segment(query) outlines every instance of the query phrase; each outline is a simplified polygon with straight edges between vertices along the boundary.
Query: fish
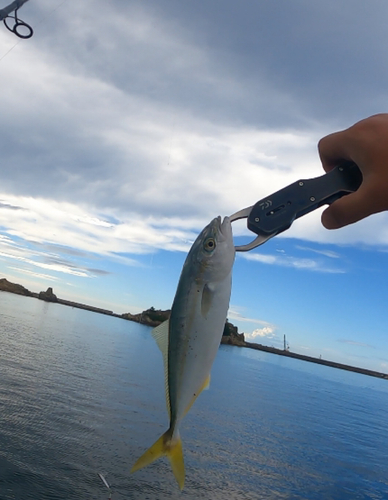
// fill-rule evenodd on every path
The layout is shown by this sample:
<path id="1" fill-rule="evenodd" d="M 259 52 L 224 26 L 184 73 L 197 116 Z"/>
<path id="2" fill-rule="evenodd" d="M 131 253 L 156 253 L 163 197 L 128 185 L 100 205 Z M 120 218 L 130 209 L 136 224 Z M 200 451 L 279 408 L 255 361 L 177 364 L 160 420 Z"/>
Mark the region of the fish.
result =
<path id="1" fill-rule="evenodd" d="M 217 216 L 205 227 L 193 243 L 184 263 L 173 302 L 169 319 L 154 329 L 152 334 L 163 355 L 165 375 L 166 404 L 170 420 L 169 428 L 136 462 L 131 469 L 132 473 L 150 464 L 162 456 L 167 456 L 170 461 L 173 473 L 180 489 L 184 487 L 185 473 L 182 443 L 179 430 L 181 422 L 199 395 L 210 384 L 210 372 L 220 344 L 228 312 L 232 283 L 232 272 L 235 256 L 235 250 L 230 218 Z"/>

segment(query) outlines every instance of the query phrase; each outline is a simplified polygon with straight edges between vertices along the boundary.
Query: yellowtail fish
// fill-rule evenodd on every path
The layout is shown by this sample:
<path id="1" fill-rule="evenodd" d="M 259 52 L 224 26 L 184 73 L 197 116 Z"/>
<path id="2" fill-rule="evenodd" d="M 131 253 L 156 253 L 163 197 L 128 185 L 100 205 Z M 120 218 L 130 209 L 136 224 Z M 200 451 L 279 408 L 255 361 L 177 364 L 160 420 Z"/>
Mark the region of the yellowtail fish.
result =
<path id="1" fill-rule="evenodd" d="M 185 476 L 183 453 L 179 429 L 180 423 L 202 390 L 209 386 L 210 378 L 210 371 L 221 341 L 230 301 L 232 270 L 235 254 L 230 218 L 226 217 L 221 223 L 221 217 L 216 217 L 204 228 L 193 244 L 184 263 L 171 311 L 170 319 L 154 329 L 152 333 L 163 354 L 165 371 L 166 401 L 170 419 L 170 427 L 137 461 L 132 468 L 131 473 L 141 469 L 160 457 L 165 455 L 169 458 L 173 472 L 180 488 L 183 489 Z"/>

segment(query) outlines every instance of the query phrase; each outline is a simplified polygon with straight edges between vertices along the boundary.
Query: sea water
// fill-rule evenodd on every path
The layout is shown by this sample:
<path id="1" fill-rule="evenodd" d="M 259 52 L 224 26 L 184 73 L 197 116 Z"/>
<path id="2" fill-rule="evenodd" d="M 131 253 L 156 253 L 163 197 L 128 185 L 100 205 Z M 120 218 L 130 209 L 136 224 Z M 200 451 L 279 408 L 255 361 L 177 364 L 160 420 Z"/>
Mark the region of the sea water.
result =
<path id="1" fill-rule="evenodd" d="M 131 475 L 129 471 L 134 462 L 168 428 L 161 355 L 150 334 L 151 329 L 122 319 L 6 293 L 0 291 L 0 500 L 76 500 L 108 499 L 111 492 L 112 500 L 134 499 L 155 500 L 186 498 L 215 500 L 286 499 L 337 500 L 388 499 L 388 381 L 245 348 L 221 346 L 213 368 L 210 390 L 203 392 L 184 420 L 181 428 L 186 468 L 186 481 L 183 493 L 179 491 L 167 460 L 161 459 L 146 468 Z M 112 488 L 109 492 L 97 473 L 103 474 Z"/>

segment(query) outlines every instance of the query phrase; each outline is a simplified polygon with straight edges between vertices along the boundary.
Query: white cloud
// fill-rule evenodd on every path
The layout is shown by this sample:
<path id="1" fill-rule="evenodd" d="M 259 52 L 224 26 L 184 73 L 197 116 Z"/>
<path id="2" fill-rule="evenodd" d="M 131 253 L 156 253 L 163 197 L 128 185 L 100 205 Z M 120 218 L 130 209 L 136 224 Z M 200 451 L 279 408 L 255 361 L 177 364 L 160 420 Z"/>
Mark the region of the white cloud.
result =
<path id="1" fill-rule="evenodd" d="M 331 258 L 336 259 L 340 258 L 340 254 L 331 250 L 323 249 L 315 249 L 308 247 L 297 245 L 296 248 L 307 252 L 311 252 Z"/>
<path id="2" fill-rule="evenodd" d="M 321 213 L 325 207 L 323 207 L 295 221 L 291 228 L 284 233 L 280 234 L 277 238 L 289 237 L 309 241 L 326 244 L 343 245 L 357 245 L 362 244 L 370 246 L 388 245 L 388 213 L 379 213 L 365 219 L 356 223 L 337 230 L 330 231 L 325 229 L 320 222 Z"/>
<path id="3" fill-rule="evenodd" d="M 88 273 L 84 271 L 79 270 L 72 267 L 59 264 L 51 264 L 42 262 L 24 257 L 13 255 L 9 253 L 0 252 L 0 258 L 7 259 L 7 260 L 11 259 L 17 260 L 36 267 L 45 269 L 57 272 L 68 274 L 75 276 L 84 277 L 88 277 Z"/>
<path id="4" fill-rule="evenodd" d="M 294 268 L 296 269 L 312 271 L 328 273 L 344 273 L 345 271 L 339 268 L 334 268 L 326 265 L 326 263 L 318 260 L 288 256 L 283 254 L 279 255 L 271 255 L 259 253 L 241 253 L 241 257 L 251 261 L 253 261 L 271 265 L 275 265 Z"/>
<path id="5" fill-rule="evenodd" d="M 107 9 L 104 3 L 86 1 L 52 13 L 49 26 L 42 27 L 31 41 L 19 44 L 3 61 L 0 69 L 4 90 L 1 99 L 3 113 L 0 122 L 2 157 L 2 188 L 6 196 L 26 196 L 58 212 L 36 220 L 47 229 L 45 239 L 27 216 L 11 217 L 7 229 L 20 237 L 67 245 L 71 242 L 89 251 L 98 248 L 104 254 L 110 251 L 142 253 L 154 248 L 186 250 L 188 242 L 213 216 L 230 214 L 299 179 L 321 174 L 316 148 L 317 140 L 325 132 L 315 116 L 310 116 L 305 124 L 296 127 L 290 116 L 279 128 L 263 126 L 264 119 L 225 118 L 224 108 L 235 111 L 248 102 L 258 116 L 264 109 L 269 120 L 268 103 L 288 103 L 288 109 L 302 114 L 293 97 L 260 73 L 252 80 L 231 70 L 238 60 L 221 58 L 218 48 L 203 45 L 182 9 L 180 21 L 163 14 L 158 4 L 151 3 L 148 8 L 138 2 L 131 2 L 124 7 L 112 1 Z M 330 233 L 322 228 L 317 216 L 303 218 L 281 237 L 293 237 L 316 242 L 388 244 L 388 233 L 382 224 L 373 223 Z M 23 8 L 38 20 L 41 13 L 51 11 L 51 4 L 43 0 L 38 4 L 39 16 L 30 5 Z M 289 266 L 317 269 L 315 261 L 294 261 Z M 74 217 L 87 225 L 74 231 L 68 217 Z M 96 233 L 86 226 L 94 224 L 113 231 Z M 9 45 L 11 34 L 2 30 L 0 40 Z M 288 262 L 262 256 L 269 262 L 284 265 Z M 247 234 L 246 230 L 235 224 L 235 235 Z M 209 104 L 217 100 L 217 109 Z"/>
<path id="6" fill-rule="evenodd" d="M 38 273 L 25 268 L 21 268 L 10 266 L 8 266 L 8 268 L 14 271 L 16 271 L 24 275 L 26 274 L 40 279 L 52 281 L 58 281 L 58 278 L 54 277 L 54 276 L 42 273 Z"/>
<path id="7" fill-rule="evenodd" d="M 245 308 L 242 306 L 238 306 L 231 304 L 228 311 L 228 318 L 234 320 L 241 322 L 257 324 L 264 325 L 264 327 L 269 327 L 273 329 L 274 329 L 274 326 L 264 320 L 256 318 L 252 318 L 245 316 Z"/>
<path id="8" fill-rule="evenodd" d="M 182 229 L 187 222 L 181 221 L 176 229 L 174 223 L 167 225 L 163 219 L 142 218 L 137 214 L 126 214 L 126 220 L 120 220 L 115 223 L 105 222 L 114 216 L 110 214 L 101 215 L 89 209 L 69 203 L 59 202 L 52 200 L 10 196 L 3 194 L 2 199 L 11 200 L 24 209 L 16 211 L 5 209 L 0 209 L 0 227 L 3 227 L 4 241 L 8 246 L 13 245 L 11 236 L 38 243 L 46 243 L 74 247 L 87 252 L 113 257 L 115 253 L 129 253 L 138 254 L 147 253 L 156 248 L 163 248 L 171 250 L 188 250 L 188 242 L 196 235 L 191 231 Z M 127 264 L 136 264 L 136 261 L 127 258 Z"/>
<path id="9" fill-rule="evenodd" d="M 257 329 L 254 330 L 250 333 L 245 333 L 245 336 L 246 340 L 253 340 L 259 338 L 264 339 L 264 338 L 268 339 L 272 339 L 276 337 L 276 335 L 273 327 L 265 327 Z"/>

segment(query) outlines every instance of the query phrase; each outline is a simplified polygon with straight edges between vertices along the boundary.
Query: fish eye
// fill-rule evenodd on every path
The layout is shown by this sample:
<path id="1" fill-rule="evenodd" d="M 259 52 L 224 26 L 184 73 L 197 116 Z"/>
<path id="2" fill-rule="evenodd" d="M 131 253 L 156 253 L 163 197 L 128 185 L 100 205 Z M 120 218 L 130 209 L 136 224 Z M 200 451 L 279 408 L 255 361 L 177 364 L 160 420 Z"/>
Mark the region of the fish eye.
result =
<path id="1" fill-rule="evenodd" d="M 214 238 L 209 238 L 205 240 L 204 245 L 204 249 L 209 252 L 214 250 L 216 246 L 216 243 Z"/>

